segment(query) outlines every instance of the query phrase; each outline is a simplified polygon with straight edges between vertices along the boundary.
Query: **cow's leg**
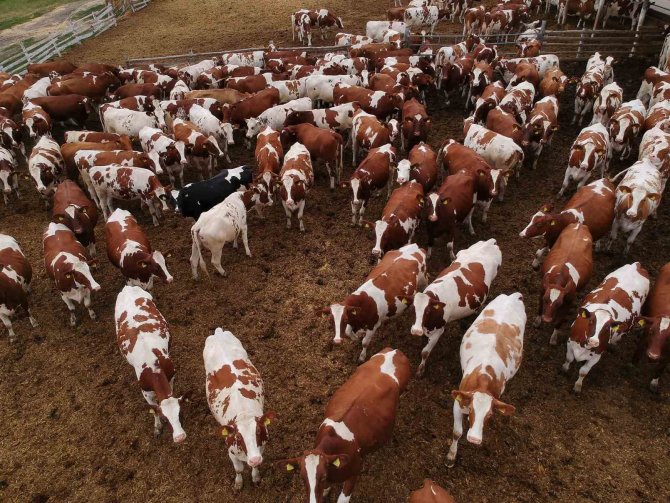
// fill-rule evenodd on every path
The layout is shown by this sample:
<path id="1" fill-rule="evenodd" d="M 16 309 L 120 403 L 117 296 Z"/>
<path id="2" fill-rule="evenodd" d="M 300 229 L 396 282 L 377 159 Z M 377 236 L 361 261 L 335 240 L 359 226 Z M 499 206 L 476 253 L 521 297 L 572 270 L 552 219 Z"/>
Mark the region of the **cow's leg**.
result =
<path id="1" fill-rule="evenodd" d="M 628 237 L 627 240 L 624 250 L 624 255 L 628 255 L 630 248 L 635 240 L 637 236 L 640 232 L 642 228 L 641 224 L 631 232 Z"/>
<path id="2" fill-rule="evenodd" d="M 546 246 L 542 248 L 541 248 L 536 251 L 535 257 L 532 263 L 532 266 L 534 270 L 538 270 L 543 260 L 545 254 L 549 252 L 549 248 L 550 247 Z"/>
<path id="3" fill-rule="evenodd" d="M 223 246 L 220 246 L 219 243 L 215 243 L 215 244 L 211 249 L 211 262 L 213 266 L 216 270 L 222 277 L 226 277 L 226 273 L 221 264 Z"/>
<path id="4" fill-rule="evenodd" d="M 305 228 L 303 220 L 303 216 L 305 205 L 305 200 L 300 201 L 300 202 L 298 206 L 298 212 L 299 228 L 301 232 L 305 232 Z"/>
<path id="5" fill-rule="evenodd" d="M 358 477 L 354 475 L 345 481 L 343 485 L 342 490 L 337 500 L 337 503 L 349 503 Z"/>
<path id="6" fill-rule="evenodd" d="M 538 313 L 533 323 L 533 327 L 535 328 L 539 328 L 541 326 L 542 322 L 542 317 L 541 319 L 543 308 L 543 304 L 544 292 L 542 288 L 540 288 L 539 292 L 538 309 Z"/>
<path id="7" fill-rule="evenodd" d="M 447 247 L 449 254 L 450 258 L 452 261 L 455 260 L 456 256 L 453 250 L 454 248 L 454 242 L 453 237 L 451 241 L 447 243 Z"/>
<path id="8" fill-rule="evenodd" d="M 475 235 L 475 233 L 472 222 L 472 218 L 474 213 L 475 208 L 475 204 L 473 204 L 470 211 L 467 216 L 465 220 L 466 225 L 467 224 L 470 235 Z"/>
<path id="9" fill-rule="evenodd" d="M 566 170 L 563 181 L 562 186 L 557 195 L 560 197 L 562 197 L 566 189 L 568 188 L 570 181 L 571 178 L 569 170 Z"/>
<path id="10" fill-rule="evenodd" d="M 330 182 L 330 190 L 334 190 L 335 186 L 335 181 L 334 170 L 331 166 L 331 162 L 327 161 L 325 163 L 327 171 L 329 176 Z M 335 161 L 336 166 L 337 165 L 337 161 Z"/>
<path id="11" fill-rule="evenodd" d="M 241 231 L 242 236 L 242 240 L 245 250 L 246 256 L 251 257 L 252 256 L 249 248 L 248 241 L 248 230 L 246 225 L 243 225 Z"/>
<path id="12" fill-rule="evenodd" d="M 354 138 L 355 132 L 353 129 L 351 133 L 352 139 L 352 165 L 355 170 L 356 164 L 356 158 L 357 142 L 355 136 Z"/>
<path id="13" fill-rule="evenodd" d="M 668 362 L 662 359 L 659 363 L 654 370 L 652 378 L 649 385 L 650 390 L 654 393 L 658 393 L 659 380 L 663 373 Z"/>
<path id="14" fill-rule="evenodd" d="M 190 263 L 192 272 L 193 279 L 197 280 L 199 279 L 198 268 L 201 257 L 201 253 L 198 244 L 195 240 L 198 239 L 197 236 L 193 236 L 192 251 L 190 259 Z"/>
<path id="15" fill-rule="evenodd" d="M 287 219 L 286 227 L 289 229 L 291 228 L 291 223 L 292 211 L 287 207 L 285 203 L 282 202 L 284 207 L 285 212 Z"/>
<path id="16" fill-rule="evenodd" d="M 428 342 L 422 350 L 421 355 L 422 360 L 417 370 L 417 377 L 422 377 L 424 374 L 427 361 L 432 351 L 438 342 L 440 338 L 444 332 L 444 329 L 440 329 L 439 331 L 428 336 Z"/>
<path id="17" fill-rule="evenodd" d="M 77 320 L 75 310 L 75 306 L 71 299 L 68 298 L 65 294 L 61 294 L 61 298 L 65 303 L 67 307 L 70 314 L 70 326 L 76 326 Z"/>
<path id="18" fill-rule="evenodd" d="M 482 218 L 482 222 L 486 223 L 487 221 L 487 216 L 493 199 L 489 199 L 487 202 L 482 205 L 483 211 Z"/>
<path id="19" fill-rule="evenodd" d="M 361 343 L 362 345 L 362 349 L 358 359 L 358 363 L 363 363 L 367 357 L 367 350 L 376 331 L 375 329 L 371 330 L 366 331 Z"/>
<path id="20" fill-rule="evenodd" d="M 353 226 L 355 226 L 357 222 L 358 209 L 356 204 L 352 201 L 351 204 L 352 217 L 351 224 Z"/>
<path id="21" fill-rule="evenodd" d="M 260 484 L 261 480 L 261 478 L 260 471 L 258 467 L 253 467 L 252 470 L 252 482 L 256 485 Z"/>
<path id="22" fill-rule="evenodd" d="M 150 202 L 147 206 L 150 214 L 152 218 L 153 224 L 155 227 L 159 227 L 159 223 L 154 205 Z"/>
<path id="23" fill-rule="evenodd" d="M 454 467 L 455 465 L 457 454 L 458 444 L 463 432 L 463 415 L 458 401 L 454 401 L 453 410 L 453 414 L 454 420 L 453 425 L 452 442 L 448 452 L 446 466 L 450 468 Z"/>
<path id="24" fill-rule="evenodd" d="M 234 484 L 234 488 L 238 491 L 242 489 L 243 485 L 243 475 L 244 463 L 241 461 L 233 454 L 229 450 L 229 458 L 230 458 L 236 473 Z"/>
<path id="25" fill-rule="evenodd" d="M 96 314 L 92 308 L 91 307 L 91 291 L 88 289 L 86 289 L 83 296 L 83 302 L 88 312 L 89 316 L 91 320 L 96 320 L 97 318 Z"/>
<path id="26" fill-rule="evenodd" d="M 615 242 L 618 236 L 618 223 L 616 218 L 615 218 L 612 224 L 612 229 L 611 227 L 609 238 L 606 249 L 610 250 L 613 242 Z"/>
<path id="27" fill-rule="evenodd" d="M 153 407 L 150 411 L 154 418 L 154 437 L 160 436 L 163 426 L 162 420 L 160 419 L 160 415 L 156 413 Z M 154 407 L 158 407 L 158 403 L 155 399 L 155 393 L 152 391 L 142 391 L 145 400 L 150 406 Z"/>
<path id="28" fill-rule="evenodd" d="M 37 328 L 39 325 L 37 321 L 33 316 L 32 312 L 30 308 L 26 308 L 26 311 L 29 317 L 29 320 L 33 328 Z"/>
<path id="29" fill-rule="evenodd" d="M 578 394 L 581 392 L 583 381 L 585 377 L 593 367 L 597 364 L 601 357 L 599 354 L 595 354 L 580 368 L 579 372 L 579 376 L 573 387 L 574 392 Z"/>
<path id="30" fill-rule="evenodd" d="M 10 343 L 14 343 L 17 339 L 17 337 L 13 329 L 11 320 L 8 314 L 0 313 L 0 319 L 6 328 L 7 328 L 9 336 L 9 341 Z"/>

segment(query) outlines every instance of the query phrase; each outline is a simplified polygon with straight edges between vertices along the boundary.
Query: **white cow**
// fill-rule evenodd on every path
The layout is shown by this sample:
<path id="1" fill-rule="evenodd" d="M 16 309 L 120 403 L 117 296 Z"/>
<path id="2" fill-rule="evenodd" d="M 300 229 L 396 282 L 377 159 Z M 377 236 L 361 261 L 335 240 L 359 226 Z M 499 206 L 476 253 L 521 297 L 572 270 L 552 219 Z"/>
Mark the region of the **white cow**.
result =
<path id="1" fill-rule="evenodd" d="M 207 136 L 213 136 L 217 139 L 219 146 L 223 145 L 222 149 L 228 162 L 231 162 L 228 152 L 228 146 L 234 144 L 233 131 L 232 125 L 228 122 L 220 121 L 208 110 L 196 104 L 191 106 L 189 113 L 189 119 L 201 132 Z"/>
<path id="2" fill-rule="evenodd" d="M 4 203 L 6 206 L 8 203 L 10 193 L 14 190 L 17 199 L 20 199 L 18 180 L 18 164 L 14 155 L 11 151 L 0 146 L 0 188 L 2 188 Z"/>
<path id="3" fill-rule="evenodd" d="M 24 93 L 23 96 L 24 101 L 47 96 L 47 89 L 51 84 L 51 79 L 48 77 L 43 77 L 30 86 Z"/>
<path id="4" fill-rule="evenodd" d="M 404 20 L 406 27 L 412 30 L 417 31 L 425 27 L 430 27 L 430 34 L 432 35 L 436 26 L 440 20 L 445 18 L 447 14 L 445 10 L 444 16 L 440 16 L 440 10 L 437 6 L 414 7 L 409 7 L 405 9 L 404 16 Z"/>
<path id="5" fill-rule="evenodd" d="M 236 473 L 234 486 L 239 491 L 243 486 L 243 471 L 245 462 L 252 468 L 252 481 L 257 485 L 261 479 L 259 467 L 263 460 L 263 450 L 268 438 L 268 427 L 274 418 L 274 411 L 264 413 L 264 389 L 261 375 L 251 362 L 247 353 L 239 340 L 230 332 L 218 328 L 206 339 L 203 355 L 206 377 L 206 394 L 210 411 L 220 426 L 220 432 L 226 443 L 228 454 Z"/>
<path id="6" fill-rule="evenodd" d="M 179 175 L 188 163 L 186 155 L 186 147 L 183 141 L 177 141 L 170 135 L 168 135 L 159 129 L 151 127 L 145 127 L 140 130 L 139 135 L 140 143 L 144 152 L 145 152 L 156 167 L 165 168 L 169 175 L 172 183 L 174 183 L 174 174 Z"/>
<path id="7" fill-rule="evenodd" d="M 312 100 L 306 97 L 294 100 L 282 105 L 277 105 L 263 112 L 256 118 L 245 119 L 247 130 L 246 137 L 249 141 L 256 136 L 265 124 L 273 129 L 281 131 L 283 129 L 285 120 L 290 113 L 294 111 L 305 111 L 312 110 Z"/>
<path id="8" fill-rule="evenodd" d="M 641 141 L 639 149 L 639 160 L 647 159 L 662 173 L 664 185 L 670 175 L 670 134 L 657 127 L 654 127 L 645 133 Z"/>
<path id="9" fill-rule="evenodd" d="M 280 98 L 280 103 L 284 103 L 304 97 L 306 96 L 305 85 L 306 78 L 302 78 L 297 80 L 288 80 L 272 81 L 267 84 L 279 90 Z"/>
<path id="10" fill-rule="evenodd" d="M 345 84 L 353 86 L 362 86 L 366 87 L 368 84 L 368 73 L 366 69 L 361 77 L 353 75 L 313 75 L 306 78 L 305 83 L 305 94 L 314 102 L 315 106 L 325 103 L 334 103 L 333 91 L 336 84 Z"/>
<path id="11" fill-rule="evenodd" d="M 370 38 L 375 42 L 383 42 L 383 35 L 386 30 L 393 30 L 404 35 L 408 28 L 407 24 L 405 22 L 393 21 L 368 21 L 366 24 L 366 36 Z"/>
<path id="12" fill-rule="evenodd" d="M 113 133 L 124 134 L 132 138 L 138 138 L 140 131 L 145 127 L 150 127 L 154 128 L 158 126 L 156 118 L 152 115 L 149 115 L 145 112 L 126 109 L 119 109 L 110 107 L 103 111 L 101 115 L 101 120 L 103 124 L 103 131 Z"/>
<path id="13" fill-rule="evenodd" d="M 223 65 L 232 64 L 240 66 L 250 66 L 262 68 L 264 65 L 264 51 L 252 51 L 254 52 L 240 53 L 226 53 L 221 56 L 221 64 Z"/>

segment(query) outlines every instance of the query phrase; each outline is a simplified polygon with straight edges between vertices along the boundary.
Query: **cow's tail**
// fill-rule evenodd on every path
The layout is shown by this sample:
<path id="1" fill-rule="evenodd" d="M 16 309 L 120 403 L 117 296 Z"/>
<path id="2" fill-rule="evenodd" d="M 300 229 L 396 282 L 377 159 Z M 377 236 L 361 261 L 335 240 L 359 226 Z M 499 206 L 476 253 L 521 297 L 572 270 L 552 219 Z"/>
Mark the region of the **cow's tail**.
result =
<path id="1" fill-rule="evenodd" d="M 623 170 L 616 175 L 612 178 L 609 180 L 613 183 L 620 177 L 629 171 L 631 169 L 630 167 Z"/>
<path id="2" fill-rule="evenodd" d="M 343 170 L 343 157 L 344 145 L 344 141 L 343 138 L 340 144 L 340 153 L 339 166 L 337 178 L 337 182 L 340 183 L 341 179 L 341 175 Z"/>
<path id="3" fill-rule="evenodd" d="M 191 229 L 192 243 L 192 253 L 191 258 L 192 268 L 195 261 L 197 260 L 196 268 L 198 265 L 200 268 L 207 277 L 209 277 L 209 275 L 205 262 L 203 258 L 201 249 L 201 245 L 196 222 Z"/>

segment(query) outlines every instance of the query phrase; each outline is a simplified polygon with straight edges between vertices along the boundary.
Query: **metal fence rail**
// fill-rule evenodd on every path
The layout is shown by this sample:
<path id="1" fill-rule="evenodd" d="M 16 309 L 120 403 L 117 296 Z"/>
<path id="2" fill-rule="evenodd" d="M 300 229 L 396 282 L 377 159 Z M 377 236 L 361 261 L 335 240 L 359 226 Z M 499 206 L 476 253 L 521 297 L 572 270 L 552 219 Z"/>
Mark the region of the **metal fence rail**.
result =
<path id="1" fill-rule="evenodd" d="M 38 41 L 28 44 L 23 41 L 13 44 L 0 50 L 0 71 L 5 71 L 9 73 L 24 73 L 29 63 L 40 63 L 48 60 L 56 56 L 61 56 L 67 49 L 76 44 L 80 44 L 84 40 L 102 33 L 117 24 L 117 19 L 130 11 L 136 12 L 148 6 L 151 0 L 125 0 L 116 8 L 108 4 L 94 11 L 79 19 L 69 21 L 64 29 Z"/>

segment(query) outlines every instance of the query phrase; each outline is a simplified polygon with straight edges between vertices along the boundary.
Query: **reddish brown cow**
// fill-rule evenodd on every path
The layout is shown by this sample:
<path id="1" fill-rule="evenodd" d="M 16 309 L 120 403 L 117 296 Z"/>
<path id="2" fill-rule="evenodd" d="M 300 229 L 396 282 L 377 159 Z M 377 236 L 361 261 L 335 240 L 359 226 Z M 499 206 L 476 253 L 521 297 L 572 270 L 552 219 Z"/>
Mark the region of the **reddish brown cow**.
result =
<path id="1" fill-rule="evenodd" d="M 526 62 L 522 61 L 515 66 L 514 74 L 510 81 L 510 86 L 515 86 L 522 82 L 530 82 L 537 89 L 541 80 L 539 72 L 535 64 L 531 62 Z"/>
<path id="2" fill-rule="evenodd" d="M 650 108 L 643 125 L 643 131 L 647 131 L 655 127 L 657 127 L 667 133 L 670 132 L 670 102 L 660 102 Z"/>
<path id="3" fill-rule="evenodd" d="M 496 81 L 486 86 L 486 87 L 475 103 L 473 115 L 474 123 L 479 124 L 485 123 L 489 111 L 497 106 L 506 94 L 505 84 L 501 81 Z"/>
<path id="4" fill-rule="evenodd" d="M 445 95 L 446 105 L 450 104 L 451 95 L 454 91 L 459 90 L 463 93 L 466 89 L 467 84 L 469 84 L 469 77 L 472 71 L 475 62 L 471 56 L 466 56 L 457 59 L 454 63 L 446 62 L 442 68 L 438 81 L 440 87 L 443 91 Z"/>
<path id="5" fill-rule="evenodd" d="M 69 61 L 61 60 L 57 60 L 38 64 L 34 63 L 27 66 L 27 72 L 33 74 L 39 75 L 42 77 L 47 77 L 54 73 L 65 75 L 74 72 L 78 67 Z"/>
<path id="6" fill-rule="evenodd" d="M 97 209 L 95 205 L 84 193 L 74 181 L 66 180 L 57 185 L 53 200 L 52 217 L 52 221 L 66 226 L 72 231 L 79 242 L 87 248 L 90 256 L 92 257 L 96 255 L 95 238 L 95 227 L 97 223 L 98 215 Z"/>
<path id="7" fill-rule="evenodd" d="M 159 251 L 153 251 L 145 232 L 139 225 L 135 219 L 128 211 L 117 208 L 109 218 L 105 226 L 105 235 L 107 255 L 111 263 L 120 270 L 129 285 L 135 285 L 148 290 L 152 289 L 154 278 L 158 278 L 166 283 L 170 283 L 174 280 L 167 268 L 163 254 Z"/>
<path id="8" fill-rule="evenodd" d="M 29 317 L 30 322 L 33 327 L 38 327 L 37 321 L 32 315 L 28 302 L 30 291 L 30 284 L 32 277 L 32 268 L 14 237 L 0 233 L 0 319 L 8 331 L 10 344 L 18 339 L 12 327 L 11 317 L 22 307 Z"/>
<path id="9" fill-rule="evenodd" d="M 443 488 L 430 479 L 425 479 L 422 488 L 412 492 L 410 496 L 409 503 L 456 503 L 453 497 Z"/>
<path id="10" fill-rule="evenodd" d="M 53 123 L 50 116 L 40 107 L 29 102 L 24 105 L 22 112 L 22 120 L 26 127 L 31 138 L 40 137 L 51 133 Z"/>
<path id="11" fill-rule="evenodd" d="M 351 131 L 353 165 L 356 165 L 357 154 L 359 150 L 368 150 L 388 144 L 393 144 L 398 133 L 397 120 L 393 119 L 386 124 L 381 123 L 375 116 L 368 114 L 364 110 L 359 110 L 354 113 L 352 121 L 352 133 Z"/>
<path id="12" fill-rule="evenodd" d="M 262 193 L 267 193 L 267 201 L 261 194 L 261 205 L 272 205 L 272 194 L 274 191 L 275 183 L 280 172 L 284 153 L 280 137 L 280 133 L 267 126 L 263 126 L 257 137 L 255 156 L 258 172 L 256 180 L 257 184 L 264 184 L 266 190 Z M 255 209 L 259 210 L 260 206 L 257 205 Z"/>
<path id="13" fill-rule="evenodd" d="M 21 99 L 16 97 L 11 94 L 0 93 L 0 108 L 5 108 L 8 112 L 8 117 L 12 117 L 21 111 L 22 105 Z"/>
<path id="14" fill-rule="evenodd" d="M 397 168 L 397 183 L 402 184 L 412 180 L 418 182 L 423 186 L 424 193 L 428 193 L 436 183 L 438 174 L 437 155 L 431 147 L 423 142 L 420 142 L 411 149 L 407 158 L 399 162 Z"/>
<path id="15" fill-rule="evenodd" d="M 552 68 L 547 70 L 539 85 L 539 94 L 544 97 L 553 96 L 559 99 L 565 88 L 568 83 L 568 80 L 564 73 L 558 68 Z"/>
<path id="16" fill-rule="evenodd" d="M 48 88 L 47 92 L 49 96 L 61 96 L 71 94 L 83 95 L 93 100 L 98 101 L 102 100 L 110 90 L 116 88 L 120 82 L 111 72 L 99 75 L 90 75 L 80 76 L 76 75 L 73 77 L 53 82 Z"/>
<path id="17" fill-rule="evenodd" d="M 531 39 L 533 40 L 524 41 L 516 44 L 518 49 L 517 54 L 518 57 L 535 57 L 540 55 L 542 46 L 542 42 L 537 39 Z"/>
<path id="18" fill-rule="evenodd" d="M 330 179 L 330 188 L 334 190 L 336 182 L 339 183 L 342 166 L 343 142 L 342 136 L 336 132 L 319 128 L 310 124 L 300 124 L 284 128 L 281 133 L 281 141 L 285 151 L 294 143 L 298 142 L 302 144 L 306 147 L 314 161 L 320 160 L 325 163 Z"/>
<path id="19" fill-rule="evenodd" d="M 79 95 L 72 94 L 64 96 L 50 96 L 34 98 L 30 101 L 39 106 L 48 113 L 52 120 L 60 122 L 66 122 L 71 121 L 78 127 L 83 127 L 92 109 L 90 101 L 87 97 Z"/>
<path id="20" fill-rule="evenodd" d="M 489 112 L 486 119 L 486 128 L 512 139 L 517 145 L 521 146 L 524 138 L 524 130 L 517 120 L 514 114 L 502 109 L 500 106 L 498 106 Z"/>
<path id="21" fill-rule="evenodd" d="M 569 308 L 575 300 L 577 295 L 590 281 L 592 273 L 592 237 L 588 227 L 580 223 L 567 225 L 561 233 L 542 265 L 542 278 L 539 305 L 539 313 L 534 326 L 539 327 L 541 322 L 552 324 L 554 328 L 549 341 L 550 345 L 556 345 L 558 333 Z"/>
<path id="22" fill-rule="evenodd" d="M 229 122 L 235 125 L 242 127 L 246 126 L 245 119 L 258 117 L 264 111 L 280 103 L 279 89 L 273 88 L 268 88 L 238 102 L 230 105 L 228 110 L 229 114 Z"/>
<path id="23" fill-rule="evenodd" d="M 162 88 L 156 84 L 152 83 L 143 83 L 139 84 L 133 83 L 125 84 L 116 89 L 112 95 L 112 99 L 117 100 L 123 99 L 136 96 L 150 96 L 157 99 L 161 99 L 164 94 Z"/>
<path id="24" fill-rule="evenodd" d="M 350 187 L 352 191 L 351 210 L 352 208 L 352 225 L 356 225 L 358 216 L 358 224 L 362 225 L 363 217 L 367 204 L 373 193 L 381 191 L 385 185 L 387 188 L 387 198 L 390 193 L 391 185 L 390 181 L 392 171 L 396 163 L 396 150 L 391 144 L 387 144 L 381 147 L 370 149 L 366 157 L 352 175 L 350 180 L 346 182 L 342 182 L 342 187 Z"/>
<path id="25" fill-rule="evenodd" d="M 337 105 L 356 102 L 366 112 L 375 116 L 381 120 L 386 120 L 390 115 L 399 110 L 403 103 L 403 96 L 398 94 L 383 92 L 385 91 L 374 91 L 358 86 L 343 86 L 337 83 L 333 90 L 334 103 Z"/>
<path id="26" fill-rule="evenodd" d="M 230 79 L 226 83 L 226 88 L 236 90 L 243 93 L 256 93 L 268 87 L 268 83 L 267 78 L 262 74 L 254 75 Z M 273 75 L 271 80 L 285 80 L 283 79 L 278 79 Z"/>
<path id="27" fill-rule="evenodd" d="M 48 276 L 53 280 L 55 288 L 60 294 L 70 313 L 70 325 L 75 326 L 77 321 L 75 310 L 75 302 L 84 304 L 92 320 L 96 320 L 96 314 L 91 308 L 91 291 L 98 291 L 100 286 L 91 275 L 89 267 L 90 258 L 82 244 L 77 241 L 75 234 L 63 224 L 51 222 L 43 237 L 44 264 Z"/>
<path id="28" fill-rule="evenodd" d="M 446 235 L 448 249 L 451 259 L 455 259 L 454 242 L 457 225 L 463 223 L 467 224 L 471 235 L 475 235 L 472 225 L 472 217 L 477 197 L 475 181 L 470 173 L 459 173 L 448 176 L 437 191 L 428 194 L 426 204 L 428 243 L 428 255 L 430 257 L 435 238 L 441 235 Z"/>
<path id="29" fill-rule="evenodd" d="M 402 109 L 401 144 L 402 150 L 409 149 L 420 142 L 427 142 L 429 133 L 432 126 L 432 122 L 428 114 L 424 105 L 420 103 L 415 99 L 411 99 L 404 103 Z"/>
<path id="30" fill-rule="evenodd" d="M 21 100 L 25 91 L 35 83 L 42 77 L 38 75 L 29 73 L 15 80 L 11 78 L 4 82 L 2 86 L 0 86 L 0 94 L 7 96 L 11 96 L 16 99 Z"/>
<path id="31" fill-rule="evenodd" d="M 395 7 L 387 9 L 387 21 L 399 21 L 404 22 L 404 15 L 406 8 L 404 7 Z"/>
<path id="32" fill-rule="evenodd" d="M 670 359 L 670 301 L 670 262 L 660 269 L 655 283 L 643 307 L 643 316 L 638 317 L 636 321 L 638 325 L 644 327 L 644 337 L 640 338 L 637 351 L 633 363 L 638 363 L 642 360 L 650 362 L 657 362 L 650 385 L 651 392 L 658 392 L 659 380 Z"/>
<path id="33" fill-rule="evenodd" d="M 529 223 L 520 233 L 521 237 L 530 238 L 542 236 L 545 238 L 545 246 L 536 252 L 536 257 L 533 263 L 533 268 L 538 268 L 543 256 L 554 244 L 564 228 L 571 224 L 582 223 L 589 228 L 593 242 L 609 234 L 615 215 L 615 186 L 607 179 L 600 179 L 580 188 L 565 205 L 562 211 L 556 213 L 552 213 L 553 208 L 551 204 L 544 204 L 538 212 L 533 215 Z M 596 243 L 596 249 L 600 248 Z"/>
<path id="34" fill-rule="evenodd" d="M 471 53 L 471 55 L 474 59 L 476 63 L 481 62 L 485 62 L 489 64 L 493 63 L 493 61 L 497 59 L 498 55 L 497 48 L 495 45 L 491 46 L 484 43 L 478 43 L 474 48 Z"/>
<path id="35" fill-rule="evenodd" d="M 286 460 L 283 464 L 288 472 L 299 472 L 306 487 L 308 500 L 315 502 L 322 500 L 325 489 L 336 483 L 344 483 L 340 499 L 348 502 L 363 467 L 363 457 L 389 442 L 392 436 L 399 399 L 407 385 L 410 373 L 409 361 L 401 351 L 386 348 L 359 367 L 354 373 L 337 391 L 327 405 L 324 420 L 319 428 L 313 449 L 298 457 Z"/>
<path id="36" fill-rule="evenodd" d="M 188 92 L 184 96 L 184 100 L 178 100 L 178 102 L 208 98 L 216 99 L 220 104 L 233 104 L 252 96 L 246 93 L 242 93 L 233 89 L 225 88 L 223 89 L 218 89 L 196 90 Z"/>
<path id="37" fill-rule="evenodd" d="M 125 141 L 103 142 L 105 143 L 91 142 L 78 142 L 66 143 L 61 146 L 61 152 L 65 165 L 68 178 L 73 179 L 77 179 L 78 171 L 75 159 L 76 153 L 81 150 L 96 150 L 101 151 L 124 150 L 132 150 Z"/>

